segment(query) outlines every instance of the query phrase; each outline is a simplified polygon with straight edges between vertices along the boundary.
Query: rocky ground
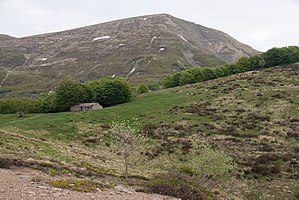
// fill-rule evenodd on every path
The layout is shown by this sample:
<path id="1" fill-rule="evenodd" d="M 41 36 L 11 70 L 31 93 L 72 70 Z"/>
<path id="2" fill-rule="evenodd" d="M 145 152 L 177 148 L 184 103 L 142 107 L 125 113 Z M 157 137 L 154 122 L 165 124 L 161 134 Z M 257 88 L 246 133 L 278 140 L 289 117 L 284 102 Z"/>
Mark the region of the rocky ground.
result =
<path id="1" fill-rule="evenodd" d="M 0 200 L 11 200 L 18 199 L 27 200 L 36 199 L 34 200 L 45 199 L 50 200 L 54 199 L 65 200 L 70 199 L 74 200 L 78 199 L 82 200 L 97 199 L 101 200 L 102 199 L 119 199 L 126 200 L 124 199 L 137 200 L 166 200 L 175 199 L 175 198 L 163 196 L 155 194 L 149 194 L 137 192 L 132 188 L 127 187 L 118 185 L 112 189 L 107 189 L 103 191 L 99 190 L 95 193 L 84 193 L 57 188 L 50 187 L 46 182 L 54 178 L 39 171 L 37 171 L 27 168 L 15 168 L 13 169 L 0 169 Z"/>

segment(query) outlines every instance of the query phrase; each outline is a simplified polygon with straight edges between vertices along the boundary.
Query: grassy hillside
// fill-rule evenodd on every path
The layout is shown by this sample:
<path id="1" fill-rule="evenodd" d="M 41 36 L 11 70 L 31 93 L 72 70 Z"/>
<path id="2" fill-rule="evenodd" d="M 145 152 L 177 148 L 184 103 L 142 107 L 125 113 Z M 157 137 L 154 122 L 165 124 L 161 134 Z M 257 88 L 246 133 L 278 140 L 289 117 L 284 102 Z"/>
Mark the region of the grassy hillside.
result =
<path id="1" fill-rule="evenodd" d="M 179 166 L 189 161 L 179 159 L 183 155 L 188 155 L 192 142 L 196 140 L 204 144 L 208 144 L 215 149 L 222 150 L 234 159 L 237 169 L 233 175 L 215 186 L 222 196 L 252 199 L 298 198 L 299 156 L 299 148 L 298 144 L 299 136 L 299 92 L 298 88 L 299 72 L 299 63 L 294 65 L 249 72 L 206 82 L 143 94 L 128 103 L 91 112 L 44 114 L 28 115 L 24 118 L 19 118 L 15 115 L 0 115 L 0 149 L 2 157 L 15 157 L 18 162 L 48 171 L 54 168 L 56 173 L 74 173 L 83 175 L 90 174 L 100 176 L 109 174 L 117 177 L 123 175 L 123 162 L 120 149 L 115 147 L 112 137 L 108 134 L 109 124 L 116 117 L 123 119 L 131 119 L 136 118 L 140 123 L 140 128 L 147 138 L 147 143 L 149 147 L 138 160 L 132 161 L 130 168 L 130 174 L 140 177 L 152 177 L 155 173 L 167 171 L 174 164 Z"/>

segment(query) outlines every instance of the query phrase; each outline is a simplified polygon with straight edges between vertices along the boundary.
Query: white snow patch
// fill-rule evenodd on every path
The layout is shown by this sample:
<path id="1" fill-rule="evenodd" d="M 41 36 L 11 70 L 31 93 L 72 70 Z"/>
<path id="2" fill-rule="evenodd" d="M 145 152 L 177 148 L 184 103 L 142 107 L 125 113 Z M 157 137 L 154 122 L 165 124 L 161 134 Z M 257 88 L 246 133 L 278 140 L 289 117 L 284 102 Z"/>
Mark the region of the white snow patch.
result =
<path id="1" fill-rule="evenodd" d="M 164 51 L 165 49 L 166 48 L 162 47 L 158 50 L 160 51 Z"/>
<path id="2" fill-rule="evenodd" d="M 92 40 L 94 41 L 106 39 L 109 39 L 111 37 L 109 36 L 100 36 L 102 37 L 97 37 Z"/>
<path id="3" fill-rule="evenodd" d="M 51 91 L 48 92 L 48 96 L 49 95 L 53 93 L 55 92 L 51 90 Z"/>
<path id="4" fill-rule="evenodd" d="M 129 73 L 127 76 L 131 75 L 136 69 L 137 68 L 133 68 Z"/>
<path id="5" fill-rule="evenodd" d="M 5 82 L 9 75 L 9 73 L 7 73 L 5 78 L 1 81 L 0 86 L 1 89 L 3 83 Z"/>
<path id="6" fill-rule="evenodd" d="M 154 41 L 157 37 L 158 36 L 154 36 L 151 40 L 150 45 L 152 45 Z"/>
<path id="7" fill-rule="evenodd" d="M 143 18 L 144 21 L 148 19 L 147 18 Z"/>
<path id="8" fill-rule="evenodd" d="M 43 58 L 40 60 L 44 61 L 47 61 L 48 58 Z"/>
<path id="9" fill-rule="evenodd" d="M 179 35 L 181 39 L 185 41 L 186 42 L 188 42 L 188 40 L 187 40 L 181 35 Z"/>
<path id="10" fill-rule="evenodd" d="M 211 46 L 213 45 L 209 42 L 207 43 Z"/>
<path id="11" fill-rule="evenodd" d="M 117 75 L 115 74 L 113 74 L 112 77 L 113 78 Z"/>
<path id="12" fill-rule="evenodd" d="M 122 46 L 124 46 L 124 44 L 120 44 L 116 47 L 118 48 Z"/>

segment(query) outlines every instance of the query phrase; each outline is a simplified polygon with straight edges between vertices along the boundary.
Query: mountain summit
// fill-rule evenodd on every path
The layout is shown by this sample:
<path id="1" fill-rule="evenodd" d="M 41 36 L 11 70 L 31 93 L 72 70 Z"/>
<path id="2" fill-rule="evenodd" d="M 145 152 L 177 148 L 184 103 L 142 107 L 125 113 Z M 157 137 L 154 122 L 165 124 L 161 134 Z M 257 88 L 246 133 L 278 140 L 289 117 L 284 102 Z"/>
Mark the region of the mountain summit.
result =
<path id="1" fill-rule="evenodd" d="M 51 88 L 59 80 L 67 78 L 84 81 L 99 78 L 103 76 L 125 76 L 136 82 L 147 79 L 158 79 L 166 75 L 191 66 L 213 66 L 235 61 L 241 57 L 250 56 L 259 52 L 246 45 L 239 42 L 223 32 L 182 20 L 166 14 L 159 14 L 125 19 L 59 32 L 21 38 L 11 38 L 7 40 L 0 40 L 0 80 L 6 78 L 2 85 L 13 86 L 18 85 L 24 89 L 38 84 L 41 91 Z"/>

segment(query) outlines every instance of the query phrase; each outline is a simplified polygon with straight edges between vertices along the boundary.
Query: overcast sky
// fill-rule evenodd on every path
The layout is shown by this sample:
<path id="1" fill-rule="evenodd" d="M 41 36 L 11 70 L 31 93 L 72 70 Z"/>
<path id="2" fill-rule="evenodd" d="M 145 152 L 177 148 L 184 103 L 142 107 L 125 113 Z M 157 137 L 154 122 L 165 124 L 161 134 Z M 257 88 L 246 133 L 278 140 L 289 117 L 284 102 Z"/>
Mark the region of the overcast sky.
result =
<path id="1" fill-rule="evenodd" d="M 7 34 L 14 36 L 19 37 L 63 30 L 130 17 L 150 14 L 165 13 L 212 28 L 218 29 L 227 33 L 236 39 L 258 50 L 264 51 L 270 48 L 291 45 L 299 45 L 299 0 L 105 0 L 4 0 L 0 0 L 0 33 Z"/>

